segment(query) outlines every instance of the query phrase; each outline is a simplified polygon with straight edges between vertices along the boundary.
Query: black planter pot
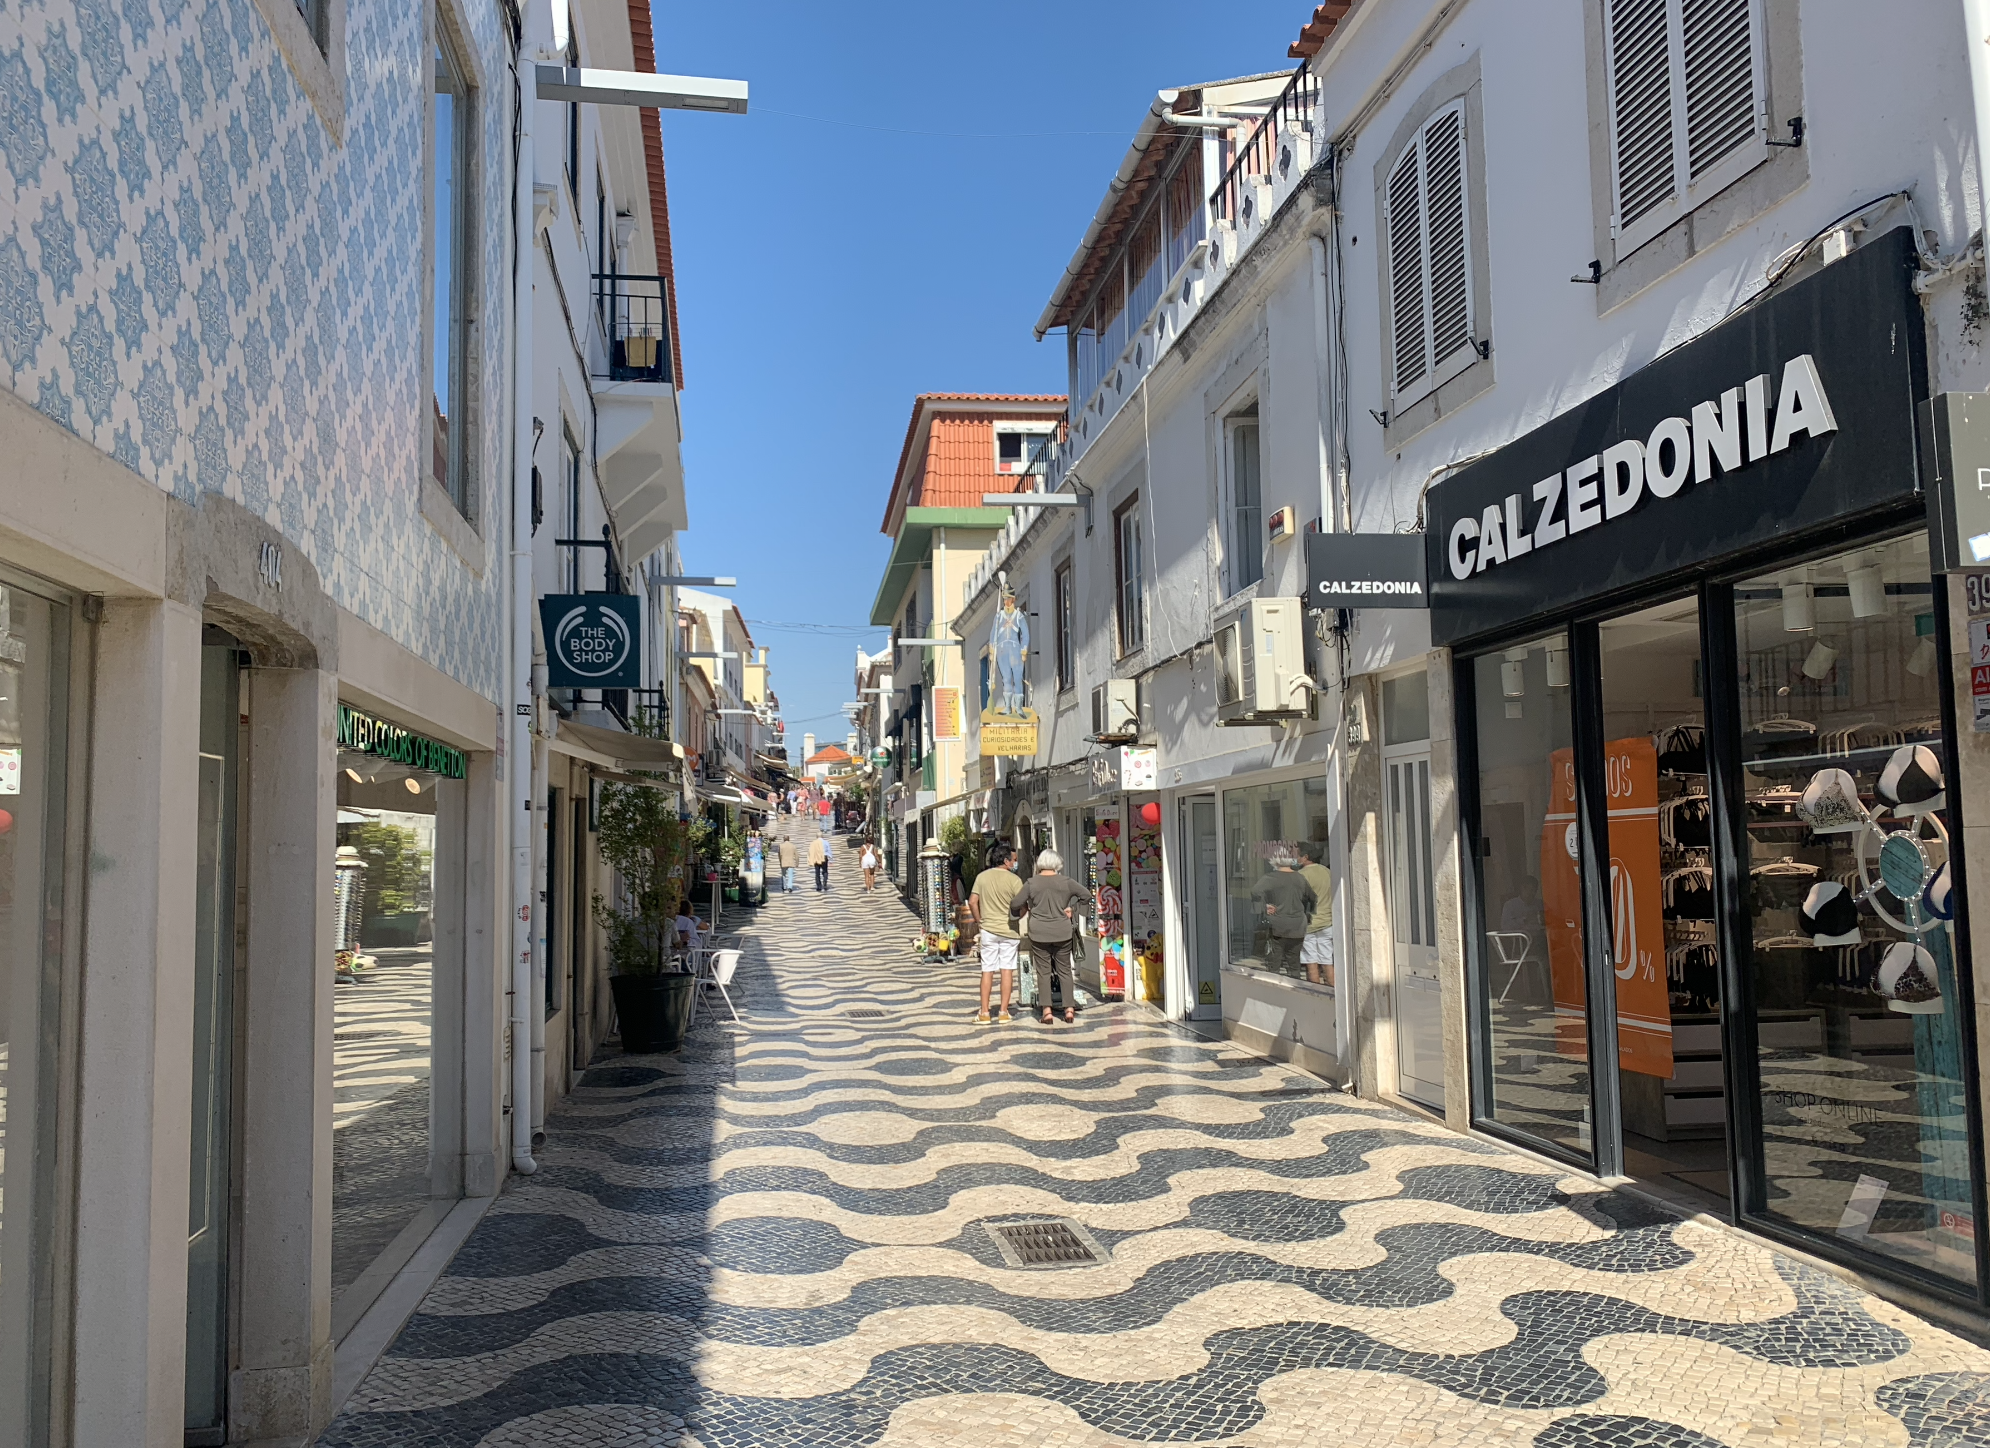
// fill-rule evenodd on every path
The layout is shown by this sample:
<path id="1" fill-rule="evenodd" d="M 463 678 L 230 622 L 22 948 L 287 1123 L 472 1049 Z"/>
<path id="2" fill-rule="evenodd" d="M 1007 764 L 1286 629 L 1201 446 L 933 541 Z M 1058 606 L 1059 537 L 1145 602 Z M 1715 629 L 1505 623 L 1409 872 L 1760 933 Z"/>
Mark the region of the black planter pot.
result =
<path id="1" fill-rule="evenodd" d="M 665 973 L 649 975 L 618 975 L 610 978 L 624 1053 L 647 1054 L 675 1051 L 682 1045 L 688 1026 L 693 998 L 694 976 L 683 973 Z"/>

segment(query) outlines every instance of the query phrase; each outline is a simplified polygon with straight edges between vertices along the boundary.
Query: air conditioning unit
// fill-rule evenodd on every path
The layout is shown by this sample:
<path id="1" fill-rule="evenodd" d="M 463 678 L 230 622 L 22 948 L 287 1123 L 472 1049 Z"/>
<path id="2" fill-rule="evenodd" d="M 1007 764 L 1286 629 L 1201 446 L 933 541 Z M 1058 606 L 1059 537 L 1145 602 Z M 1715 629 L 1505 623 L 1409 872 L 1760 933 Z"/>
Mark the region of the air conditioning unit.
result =
<path id="1" fill-rule="evenodd" d="M 1296 598 L 1258 598 L 1215 625 L 1218 723 L 1273 722 L 1306 714 L 1312 682 L 1304 672 L 1303 601 Z"/>
<path id="2" fill-rule="evenodd" d="M 1095 686 L 1092 695 L 1092 720 L 1094 737 L 1100 741 L 1117 743 L 1137 740 L 1140 729 L 1138 706 L 1138 682 L 1133 679 L 1111 679 Z"/>

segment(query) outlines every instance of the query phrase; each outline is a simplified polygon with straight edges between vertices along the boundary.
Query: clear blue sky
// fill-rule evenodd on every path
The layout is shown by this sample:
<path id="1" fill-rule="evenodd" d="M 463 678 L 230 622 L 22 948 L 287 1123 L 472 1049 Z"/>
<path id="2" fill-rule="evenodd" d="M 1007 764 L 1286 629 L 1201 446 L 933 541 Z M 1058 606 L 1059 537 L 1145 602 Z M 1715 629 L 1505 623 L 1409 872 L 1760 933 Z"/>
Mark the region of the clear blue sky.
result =
<path id="1" fill-rule="evenodd" d="M 690 571 L 738 575 L 737 599 L 748 619 L 847 627 L 866 625 L 889 545 L 878 529 L 914 395 L 925 391 L 1064 392 L 1062 338 L 1036 343 L 1031 329 L 1157 89 L 1293 66 L 1285 51 L 1313 9 L 1302 0 L 1098 4 L 1091 0 L 771 6 L 713 3 L 654 5 L 659 71 L 748 79 L 753 112 L 742 118 L 662 112 L 683 340 L 685 449 L 690 525 L 682 546 Z M 855 648 L 877 646 L 884 633 L 758 628 L 796 750 L 805 730 L 840 742 Z"/>

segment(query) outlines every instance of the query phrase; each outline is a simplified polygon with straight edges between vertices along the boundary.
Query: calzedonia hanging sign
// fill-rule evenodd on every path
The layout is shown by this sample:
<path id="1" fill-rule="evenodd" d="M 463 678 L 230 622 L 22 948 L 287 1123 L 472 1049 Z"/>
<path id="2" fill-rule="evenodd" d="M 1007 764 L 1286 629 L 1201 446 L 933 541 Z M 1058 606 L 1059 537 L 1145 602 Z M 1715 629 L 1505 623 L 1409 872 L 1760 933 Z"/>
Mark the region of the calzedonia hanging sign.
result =
<path id="1" fill-rule="evenodd" d="M 1915 401 L 1925 393 L 1922 320 L 1910 286 L 1915 253 L 1903 228 L 1717 326 L 1430 490 L 1426 539 L 1434 641 L 1446 643 L 1575 607 L 1825 525 L 1914 501 L 1916 492 Z"/>
<path id="2" fill-rule="evenodd" d="M 340 704 L 338 714 L 338 745 L 340 749 L 370 755 L 453 779 L 466 778 L 466 757 L 464 751 L 415 732 L 397 724 Z"/>

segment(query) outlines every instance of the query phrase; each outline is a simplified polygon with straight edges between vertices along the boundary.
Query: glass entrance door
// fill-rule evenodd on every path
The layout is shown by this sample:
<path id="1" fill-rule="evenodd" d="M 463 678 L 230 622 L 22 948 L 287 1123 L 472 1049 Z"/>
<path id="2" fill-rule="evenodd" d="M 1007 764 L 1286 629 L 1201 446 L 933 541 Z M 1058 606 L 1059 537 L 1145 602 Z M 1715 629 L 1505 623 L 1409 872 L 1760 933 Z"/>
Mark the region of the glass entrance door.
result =
<path id="1" fill-rule="evenodd" d="M 1196 1020 L 1217 1020 L 1221 1018 L 1221 858 L 1217 825 L 1217 806 L 1213 795 L 1189 798 L 1183 805 L 1183 827 L 1191 948 L 1188 963 L 1190 999 L 1187 1017 Z"/>
<path id="2" fill-rule="evenodd" d="M 203 645 L 199 743 L 198 806 L 194 844 L 197 875 L 193 1061 L 185 1369 L 185 1425 L 188 1444 L 219 1444 L 226 1441 L 226 1386 L 230 1364 L 228 1317 L 229 1202 L 231 1197 L 235 938 L 235 850 L 241 656 L 232 641 L 211 628 Z"/>
<path id="3" fill-rule="evenodd" d="M 1394 1009 L 1400 1090 L 1404 1096 L 1439 1109 L 1444 1106 L 1443 1016 L 1438 964 L 1431 814 L 1428 675 L 1420 672 L 1382 682 L 1384 800 L 1389 858 L 1387 880 L 1394 966 Z"/>

